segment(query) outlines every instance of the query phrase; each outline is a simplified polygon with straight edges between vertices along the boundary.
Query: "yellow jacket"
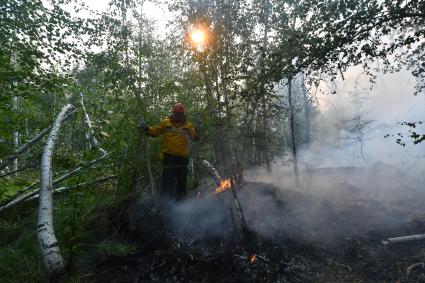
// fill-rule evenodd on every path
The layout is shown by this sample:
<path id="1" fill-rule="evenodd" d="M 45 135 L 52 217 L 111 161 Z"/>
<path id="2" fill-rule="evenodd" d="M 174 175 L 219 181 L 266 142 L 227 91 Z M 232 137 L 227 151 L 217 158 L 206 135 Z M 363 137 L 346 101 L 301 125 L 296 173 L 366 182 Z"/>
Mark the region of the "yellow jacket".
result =
<path id="1" fill-rule="evenodd" d="M 156 137 L 162 134 L 163 136 L 163 143 L 162 154 L 170 154 L 179 156 L 188 157 L 190 152 L 190 148 L 189 139 L 195 141 L 199 141 L 199 136 L 197 131 L 190 122 L 186 122 L 178 124 L 172 123 L 168 117 L 158 125 L 153 127 L 147 127 L 146 132 L 149 136 Z"/>

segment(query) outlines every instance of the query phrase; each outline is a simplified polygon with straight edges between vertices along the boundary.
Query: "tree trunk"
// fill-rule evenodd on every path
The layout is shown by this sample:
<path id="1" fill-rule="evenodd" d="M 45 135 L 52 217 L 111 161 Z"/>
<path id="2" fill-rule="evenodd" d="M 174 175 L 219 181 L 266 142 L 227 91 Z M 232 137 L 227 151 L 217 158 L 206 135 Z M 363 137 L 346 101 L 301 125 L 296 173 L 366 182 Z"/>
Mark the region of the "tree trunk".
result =
<path id="1" fill-rule="evenodd" d="M 252 165 L 257 165 L 257 145 L 256 141 L 257 129 L 257 112 L 255 108 L 253 106 L 252 123 L 252 132 L 251 151 L 251 160 L 250 160 Z"/>
<path id="2" fill-rule="evenodd" d="M 214 85 L 216 96 L 216 110 L 217 108 L 216 114 L 215 133 L 216 131 L 215 137 L 217 146 L 216 147 L 216 156 L 218 169 L 222 176 L 227 175 L 230 167 L 228 164 L 228 154 L 229 156 L 227 145 L 225 142 L 227 132 L 225 131 L 223 118 L 221 114 L 222 114 L 221 100 L 223 96 L 219 88 L 219 79 L 217 67 L 213 66 Z"/>
<path id="3" fill-rule="evenodd" d="M 0 163 L 0 170 L 1 170 L 8 166 L 22 154 L 39 141 L 48 133 L 51 128 L 51 126 L 49 126 L 49 127 L 45 129 L 38 134 L 25 144 L 18 148 L 16 151 L 1 162 Z"/>
<path id="4" fill-rule="evenodd" d="M 142 146 L 143 146 L 145 150 L 146 165 L 151 193 L 154 197 L 156 199 L 158 195 L 152 171 L 150 156 L 149 143 L 142 128 L 138 127 L 139 131 L 138 138 L 136 142 L 135 165 L 133 176 L 133 190 L 139 190 L 140 184 L 141 174 Z M 144 108 L 142 97 L 142 77 L 143 73 L 142 54 L 142 19 L 139 19 L 138 44 L 138 71 L 137 84 L 138 84 L 136 97 L 137 101 L 137 106 L 136 115 L 139 121 L 143 119 L 144 120 L 143 114 Z M 141 18 L 142 13 L 140 13 Z"/>
<path id="5" fill-rule="evenodd" d="M 72 104 L 67 104 L 60 112 L 55 121 L 51 130 L 44 148 L 41 163 L 39 202 L 37 226 L 37 233 L 39 245 L 47 273 L 50 278 L 54 278 L 62 273 L 64 268 L 64 261 L 60 251 L 59 245 L 54 232 L 53 220 L 52 175 L 52 158 L 57 137 L 62 122 L 66 116 L 67 112 L 73 108 Z"/>
<path id="6" fill-rule="evenodd" d="M 292 78 L 288 78 L 288 98 L 290 117 L 289 122 L 290 120 L 291 141 L 292 153 L 293 157 L 293 161 L 295 180 L 295 184 L 298 188 L 299 186 L 299 177 L 297 163 L 297 152 L 296 145 L 295 132 L 294 111 L 292 100 Z"/>
<path id="7" fill-rule="evenodd" d="M 14 149 L 18 149 L 19 145 L 19 132 L 16 128 L 15 131 L 13 133 L 13 141 Z M 13 99 L 13 112 L 15 113 L 15 117 L 19 116 L 18 115 L 17 113 L 18 109 L 18 97 L 14 96 Z M 12 171 L 17 171 L 18 169 L 18 159 L 17 157 L 13 160 L 13 164 Z M 14 126 L 17 127 L 17 125 Z"/>
<path id="8" fill-rule="evenodd" d="M 80 94 L 81 100 L 80 98 L 80 103 L 82 107 L 84 113 L 85 123 L 86 123 L 88 127 L 88 131 L 86 132 L 86 136 L 89 142 L 89 143 L 93 143 L 94 147 L 95 146 L 101 151 L 102 155 L 106 154 L 106 152 L 99 144 L 94 134 L 93 126 L 85 106 L 84 101 L 84 96 L 82 92 Z"/>
<path id="9" fill-rule="evenodd" d="M 268 16 L 269 12 L 268 11 L 268 4 L 266 0 L 263 0 L 263 16 L 264 30 L 262 42 L 262 51 L 260 65 L 261 70 L 260 85 L 260 89 L 262 108 L 262 121 L 263 127 L 262 131 L 263 145 L 263 152 L 264 160 L 266 164 L 267 171 L 271 173 L 271 165 L 269 148 L 268 139 L 268 127 L 269 129 L 268 120 L 268 110 L 266 98 L 267 94 L 266 88 L 266 83 L 265 64 L 267 44 L 268 40 L 269 23 Z"/>
<path id="10" fill-rule="evenodd" d="M 224 96 L 224 100 L 226 115 L 227 141 L 227 145 L 228 153 L 226 161 L 226 172 L 230 172 L 230 176 L 234 177 L 235 170 L 235 166 L 236 152 L 234 147 L 233 126 L 232 119 L 232 115 L 228 96 L 227 92 Z"/>
<path id="11" fill-rule="evenodd" d="M 309 102 L 307 90 L 305 84 L 305 76 L 303 71 L 301 74 L 302 75 L 302 79 L 301 83 L 303 95 L 304 111 L 304 124 L 305 122 L 304 142 L 307 148 L 310 143 L 311 135 L 311 119 L 310 104 Z"/>
<path id="12" fill-rule="evenodd" d="M 149 153 L 150 153 L 148 140 L 147 139 L 144 132 L 143 133 L 144 130 L 139 128 L 139 131 L 141 131 L 140 135 L 142 135 L 141 139 L 145 149 L 146 153 L 145 158 L 146 156 L 146 164 L 147 168 L 148 176 L 151 192 L 151 193 L 155 198 L 155 200 L 158 196 L 158 192 L 156 188 L 155 181 L 153 176 L 151 162 Z"/>

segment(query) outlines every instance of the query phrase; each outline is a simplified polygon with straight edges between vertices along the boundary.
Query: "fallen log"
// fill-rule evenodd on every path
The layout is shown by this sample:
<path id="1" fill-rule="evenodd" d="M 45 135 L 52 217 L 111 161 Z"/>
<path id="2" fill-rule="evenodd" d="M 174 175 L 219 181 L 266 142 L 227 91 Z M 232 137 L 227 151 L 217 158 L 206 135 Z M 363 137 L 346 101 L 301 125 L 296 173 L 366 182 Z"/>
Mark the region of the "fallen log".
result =
<path id="1" fill-rule="evenodd" d="M 414 241 L 423 240 L 425 239 L 425 234 L 416 234 L 418 235 L 403 236 L 401 237 L 389 238 L 381 242 L 385 245 L 402 243 L 406 242 L 410 242 Z"/>
<path id="2" fill-rule="evenodd" d="M 19 196 L 20 195 L 35 188 L 40 182 L 40 180 L 37 180 L 37 181 L 28 186 L 18 190 L 16 193 L 7 203 L 13 200 Z M 57 172 L 57 173 L 52 176 L 55 177 L 56 177 L 62 174 L 69 172 L 71 170 L 63 170 L 65 171 Z M 53 181 L 54 183 L 56 182 L 54 181 Z"/>
<path id="3" fill-rule="evenodd" d="M 73 186 L 65 187 L 60 187 L 53 190 L 53 193 L 60 193 L 76 189 L 88 185 L 100 184 L 110 180 L 116 179 L 117 175 L 110 175 L 112 176 L 108 176 L 100 178 L 99 178 L 93 181 L 80 183 Z M 39 194 L 37 194 L 25 200 L 25 202 L 28 202 L 39 198 Z"/>
<path id="4" fill-rule="evenodd" d="M 30 198 L 39 193 L 39 189 L 23 194 L 21 194 L 4 205 L 0 207 L 0 213 L 10 208 L 14 207 L 20 203 Z M 87 166 L 81 166 L 73 170 L 67 172 L 63 175 L 56 179 L 52 181 L 52 185 L 55 185 L 75 175 L 84 168 Z M 106 158 L 109 154 L 106 154 L 94 160 L 93 160 L 88 163 L 87 167 L 90 167 Z M 40 182 L 37 182 L 27 187 L 23 189 L 30 189 L 39 183 Z"/>
<path id="5" fill-rule="evenodd" d="M 39 133 L 29 141 L 25 144 L 18 148 L 17 150 L 2 161 L 0 163 L 0 170 L 4 169 L 5 168 L 9 165 L 13 163 L 13 161 L 25 152 L 39 141 L 48 133 L 52 126 L 48 126 L 50 127 L 46 128 Z"/>
<path id="6" fill-rule="evenodd" d="M 2 161 L 0 163 L 0 170 L 4 169 L 5 168 L 9 165 L 13 163 L 14 160 L 24 153 L 30 148 L 42 139 L 49 131 L 52 127 L 52 125 L 50 125 L 50 126 L 46 128 L 39 133 L 26 143 L 17 149 L 17 150 Z M 73 115 L 74 112 L 69 112 L 64 118 L 64 120 L 68 119 L 69 117 Z"/>
<path id="7" fill-rule="evenodd" d="M 85 165 L 87 166 L 82 166 L 78 167 L 75 169 L 66 173 L 54 181 L 54 183 L 58 183 L 63 181 L 75 175 L 84 168 L 86 167 L 90 167 L 103 160 L 111 154 L 109 153 L 105 153 L 107 154 L 104 154 L 100 157 L 94 160 L 90 161 Z"/>
<path id="8" fill-rule="evenodd" d="M 54 230 L 53 219 L 52 175 L 52 159 L 55 145 L 61 125 L 66 115 L 73 107 L 71 104 L 66 104 L 57 116 L 50 132 L 44 148 L 41 161 L 40 180 L 39 201 L 37 225 L 37 236 L 40 250 L 41 250 L 45 268 L 50 279 L 56 278 L 58 276 L 63 273 L 64 267 L 65 265 Z"/>
<path id="9" fill-rule="evenodd" d="M 420 262 L 413 264 L 407 267 L 406 271 L 406 275 L 409 276 L 410 276 L 411 273 L 416 269 L 420 268 L 424 269 L 425 267 L 425 263 L 423 262 Z"/>

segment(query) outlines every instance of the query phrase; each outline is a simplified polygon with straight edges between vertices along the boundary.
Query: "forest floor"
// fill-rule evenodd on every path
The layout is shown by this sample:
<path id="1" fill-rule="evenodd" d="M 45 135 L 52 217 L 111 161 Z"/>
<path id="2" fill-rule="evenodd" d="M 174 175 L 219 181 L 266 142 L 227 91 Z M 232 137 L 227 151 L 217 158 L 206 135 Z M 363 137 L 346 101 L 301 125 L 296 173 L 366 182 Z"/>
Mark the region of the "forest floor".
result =
<path id="1" fill-rule="evenodd" d="M 364 198 L 353 187 L 342 187 L 340 196 L 331 200 L 326 196 L 275 187 L 271 184 L 250 182 L 238 189 L 239 198 L 244 212 L 249 232 L 241 228 L 238 214 L 233 201 L 231 190 L 218 194 L 205 193 L 181 203 L 162 203 L 156 213 L 153 208 L 153 201 L 147 198 L 129 198 L 123 201 L 119 208 L 111 209 L 104 208 L 104 213 L 99 213 L 85 226 L 92 227 L 98 225 L 99 217 L 109 217 L 121 222 L 119 233 L 128 241 L 137 245 L 137 249 L 129 255 L 98 258 L 95 265 L 79 275 L 79 282 L 296 282 L 425 282 L 425 242 L 417 242 L 387 246 L 382 244 L 382 240 L 391 237 L 425 233 L 425 212 L 420 198 L 413 197 L 403 200 L 384 202 Z"/>

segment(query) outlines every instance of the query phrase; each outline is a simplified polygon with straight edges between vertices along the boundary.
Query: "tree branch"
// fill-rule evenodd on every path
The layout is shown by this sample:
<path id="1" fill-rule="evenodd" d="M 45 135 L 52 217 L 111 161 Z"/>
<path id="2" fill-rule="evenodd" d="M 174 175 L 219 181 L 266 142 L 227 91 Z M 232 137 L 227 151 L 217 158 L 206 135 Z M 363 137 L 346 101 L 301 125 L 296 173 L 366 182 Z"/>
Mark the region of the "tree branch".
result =
<path id="1" fill-rule="evenodd" d="M 50 126 L 46 128 L 39 133 L 35 136 L 29 141 L 25 144 L 20 147 L 13 153 L 0 163 L 0 170 L 4 169 L 6 167 L 12 163 L 17 158 L 38 142 L 47 134 L 52 127 L 52 125 L 50 125 Z M 74 114 L 74 110 L 72 112 L 65 116 L 64 119 L 65 120 L 72 116 Z"/>

